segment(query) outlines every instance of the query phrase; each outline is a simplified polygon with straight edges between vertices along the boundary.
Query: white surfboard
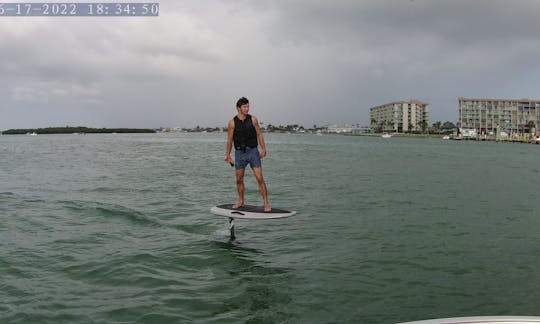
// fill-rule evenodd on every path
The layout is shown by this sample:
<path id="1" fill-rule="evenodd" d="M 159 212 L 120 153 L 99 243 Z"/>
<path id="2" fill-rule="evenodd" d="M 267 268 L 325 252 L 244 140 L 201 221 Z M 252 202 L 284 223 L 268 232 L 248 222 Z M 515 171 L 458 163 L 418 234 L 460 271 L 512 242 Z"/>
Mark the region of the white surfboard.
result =
<path id="1" fill-rule="evenodd" d="M 212 214 L 225 217 L 237 219 L 271 219 L 284 218 L 292 216 L 296 214 L 296 211 L 290 211 L 282 209 L 276 208 L 272 208 L 270 212 L 264 212 L 264 207 L 262 206 L 245 205 L 240 208 L 232 208 L 233 204 L 223 204 L 211 208 L 210 211 Z"/>

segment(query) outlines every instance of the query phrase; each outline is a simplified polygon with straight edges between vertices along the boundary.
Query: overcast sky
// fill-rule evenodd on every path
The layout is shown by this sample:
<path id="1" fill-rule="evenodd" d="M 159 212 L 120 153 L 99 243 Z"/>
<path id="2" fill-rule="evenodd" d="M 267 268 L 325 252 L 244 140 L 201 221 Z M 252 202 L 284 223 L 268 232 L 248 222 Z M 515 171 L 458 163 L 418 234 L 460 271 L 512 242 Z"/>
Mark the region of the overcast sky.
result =
<path id="1" fill-rule="evenodd" d="M 438 120 L 455 122 L 458 118 L 458 97 L 521 98 L 540 99 L 540 0 L 222 0 L 160 0 L 160 17 L 146 18 L 33 17 L 0 17 L 0 129 L 58 126 L 82 126 L 97 127 L 224 126 L 236 112 L 235 104 L 238 97 L 245 96 L 251 100 L 251 113 L 265 124 L 300 124 L 306 126 L 333 124 L 369 124 L 369 108 L 389 102 L 416 99 L 430 103 L 430 125 Z"/>

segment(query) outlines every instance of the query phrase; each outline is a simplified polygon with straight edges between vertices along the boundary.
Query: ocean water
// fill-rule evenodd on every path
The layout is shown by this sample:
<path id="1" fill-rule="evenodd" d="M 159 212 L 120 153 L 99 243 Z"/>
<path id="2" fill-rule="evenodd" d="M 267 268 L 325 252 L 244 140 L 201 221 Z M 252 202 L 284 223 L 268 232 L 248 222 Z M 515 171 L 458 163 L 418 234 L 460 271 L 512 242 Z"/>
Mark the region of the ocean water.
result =
<path id="1" fill-rule="evenodd" d="M 298 215 L 284 220 L 236 221 L 237 240 L 230 242 L 227 219 L 210 215 L 210 206 L 236 201 L 234 171 L 224 160 L 225 134 L 200 134 L 74 135 L 0 136 L 0 323 L 391 323 L 441 317 L 493 315 L 540 315 L 540 211 L 538 202 L 540 170 L 538 145 L 422 139 L 265 134 L 269 155 L 262 162 L 271 205 L 298 211 Z M 262 203 L 253 174 L 246 172 L 246 204 Z"/>

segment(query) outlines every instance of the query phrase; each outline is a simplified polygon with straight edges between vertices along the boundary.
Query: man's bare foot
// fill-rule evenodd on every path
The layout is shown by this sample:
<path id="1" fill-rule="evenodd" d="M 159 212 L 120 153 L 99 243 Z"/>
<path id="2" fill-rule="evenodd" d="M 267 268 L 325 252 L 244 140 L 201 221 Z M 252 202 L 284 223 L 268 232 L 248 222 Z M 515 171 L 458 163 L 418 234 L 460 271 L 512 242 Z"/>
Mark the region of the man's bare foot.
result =
<path id="1" fill-rule="evenodd" d="M 271 207 L 269 205 L 265 205 L 264 208 L 264 212 L 270 212 L 271 211 Z"/>
<path id="2" fill-rule="evenodd" d="M 240 201 L 238 202 L 231 207 L 234 209 L 242 208 L 244 204 L 243 205 L 243 201 Z"/>

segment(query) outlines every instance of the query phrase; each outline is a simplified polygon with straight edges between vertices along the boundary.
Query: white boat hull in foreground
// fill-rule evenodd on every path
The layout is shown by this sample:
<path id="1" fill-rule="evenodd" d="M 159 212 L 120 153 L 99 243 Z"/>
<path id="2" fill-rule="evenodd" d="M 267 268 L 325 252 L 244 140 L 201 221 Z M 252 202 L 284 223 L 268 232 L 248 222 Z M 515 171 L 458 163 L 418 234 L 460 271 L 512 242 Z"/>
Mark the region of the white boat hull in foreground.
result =
<path id="1" fill-rule="evenodd" d="M 446 318 L 425 320 L 402 323 L 400 324 L 527 324 L 540 323 L 540 317 L 522 316 L 478 316 L 474 317 L 464 317 Z"/>

